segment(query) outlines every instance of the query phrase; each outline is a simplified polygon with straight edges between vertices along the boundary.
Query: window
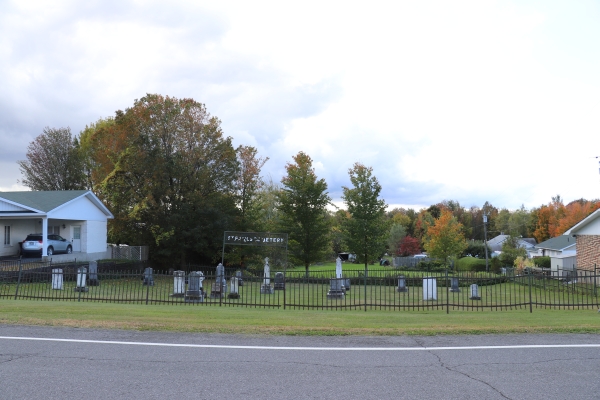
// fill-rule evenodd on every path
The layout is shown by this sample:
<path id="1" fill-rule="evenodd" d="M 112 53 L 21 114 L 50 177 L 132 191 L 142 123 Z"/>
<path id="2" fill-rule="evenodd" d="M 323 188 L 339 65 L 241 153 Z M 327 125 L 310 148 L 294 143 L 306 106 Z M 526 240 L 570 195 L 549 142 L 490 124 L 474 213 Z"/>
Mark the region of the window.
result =
<path id="1" fill-rule="evenodd" d="M 11 244 L 10 235 L 10 226 L 4 226 L 4 245 L 9 245 Z"/>

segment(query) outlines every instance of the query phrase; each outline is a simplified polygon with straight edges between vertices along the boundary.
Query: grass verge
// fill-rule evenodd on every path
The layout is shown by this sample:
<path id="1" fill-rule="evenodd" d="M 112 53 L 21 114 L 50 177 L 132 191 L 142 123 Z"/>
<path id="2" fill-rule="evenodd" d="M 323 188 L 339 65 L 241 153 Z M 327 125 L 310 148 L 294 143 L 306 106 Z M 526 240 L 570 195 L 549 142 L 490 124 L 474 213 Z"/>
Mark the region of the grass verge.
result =
<path id="1" fill-rule="evenodd" d="M 370 310 L 366 311 L 339 311 L 260 309 L 239 307 L 143 305 L 73 302 L 52 302 L 0 300 L 0 324 L 8 324 L 113 329 L 213 333 L 288 335 L 320 335 L 327 336 L 358 335 L 417 335 L 535 333 L 600 333 L 600 314 L 595 310 L 561 310 L 535 309 L 531 314 L 527 309 L 507 311 L 452 311 L 447 315 L 445 311 L 399 312 Z"/>

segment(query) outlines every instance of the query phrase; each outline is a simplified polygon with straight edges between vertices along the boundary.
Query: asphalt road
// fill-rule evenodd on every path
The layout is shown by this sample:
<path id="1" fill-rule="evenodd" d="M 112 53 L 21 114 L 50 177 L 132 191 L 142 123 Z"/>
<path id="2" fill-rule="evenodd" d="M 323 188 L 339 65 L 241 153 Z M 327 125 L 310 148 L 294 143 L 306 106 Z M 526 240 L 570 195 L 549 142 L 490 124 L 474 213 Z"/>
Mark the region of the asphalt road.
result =
<path id="1" fill-rule="evenodd" d="M 0 325 L 0 399 L 63 399 L 74 398 L 97 399 L 328 399 L 342 398 L 355 399 L 409 398 L 416 399 L 600 399 L 600 335 L 521 335 L 357 337 L 282 337 L 97 330 Z"/>

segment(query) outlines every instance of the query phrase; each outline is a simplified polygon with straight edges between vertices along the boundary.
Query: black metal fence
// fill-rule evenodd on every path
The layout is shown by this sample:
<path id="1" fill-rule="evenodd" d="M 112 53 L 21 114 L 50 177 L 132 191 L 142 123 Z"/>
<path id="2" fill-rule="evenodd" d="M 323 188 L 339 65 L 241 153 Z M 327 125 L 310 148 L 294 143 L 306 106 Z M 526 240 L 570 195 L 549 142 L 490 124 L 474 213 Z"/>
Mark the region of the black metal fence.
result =
<path id="1" fill-rule="evenodd" d="M 599 307 L 598 286 L 600 280 L 595 267 L 591 270 L 576 270 L 563 274 L 528 273 L 516 274 L 509 270 L 506 274 L 457 272 L 424 272 L 409 270 L 364 271 L 358 270 L 344 271 L 343 278 L 337 279 L 334 271 L 311 271 L 307 277 L 304 271 L 271 272 L 268 279 L 243 271 L 225 269 L 223 275 L 217 276 L 215 267 L 190 266 L 186 271 L 165 271 L 153 270 L 144 262 L 90 264 L 86 263 L 53 264 L 40 262 L 27 264 L 16 261 L 12 263 L 0 262 L 0 299 L 16 299 L 107 302 L 114 303 L 164 304 L 278 308 L 290 309 L 379 310 L 502 310 L 545 308 L 569 309 Z"/>

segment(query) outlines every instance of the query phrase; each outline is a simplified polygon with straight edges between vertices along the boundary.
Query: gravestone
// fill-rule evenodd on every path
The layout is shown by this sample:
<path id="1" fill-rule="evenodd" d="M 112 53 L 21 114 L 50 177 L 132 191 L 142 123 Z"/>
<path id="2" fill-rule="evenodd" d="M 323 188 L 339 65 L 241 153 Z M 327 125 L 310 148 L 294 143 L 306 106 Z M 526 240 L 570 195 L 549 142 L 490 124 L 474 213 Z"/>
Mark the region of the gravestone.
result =
<path id="1" fill-rule="evenodd" d="M 63 288 L 63 270 L 61 269 L 52 269 L 52 289 L 55 290 L 62 290 Z"/>
<path id="2" fill-rule="evenodd" d="M 336 278 L 341 279 L 342 277 L 342 261 L 341 257 L 338 256 L 336 259 Z M 346 285 L 345 287 L 346 280 L 342 280 L 342 290 L 347 290 Z"/>
<path id="3" fill-rule="evenodd" d="M 408 292 L 408 289 L 406 285 L 406 281 L 405 276 L 398 276 L 398 283 L 397 292 Z"/>
<path id="4" fill-rule="evenodd" d="M 216 278 L 215 282 L 211 285 L 211 293 L 210 298 L 222 298 L 227 291 L 227 287 L 225 277 L 225 272 L 224 267 L 220 262 L 216 268 Z"/>
<path id="5" fill-rule="evenodd" d="M 423 279 L 423 300 L 426 301 L 433 300 L 437 300 L 437 282 L 435 278 L 431 277 L 426 277 L 424 278 Z"/>
<path id="6" fill-rule="evenodd" d="M 481 300 L 481 298 L 479 295 L 478 285 L 476 284 L 472 284 L 470 287 L 470 295 L 469 299 L 474 300 Z"/>
<path id="7" fill-rule="evenodd" d="M 459 283 L 459 278 L 457 277 L 451 277 L 451 283 L 450 292 L 460 292 Z"/>
<path id="8" fill-rule="evenodd" d="M 154 286 L 153 271 L 153 269 L 149 267 L 145 269 L 142 277 L 143 285 L 152 286 Z"/>
<path id="9" fill-rule="evenodd" d="M 79 267 L 77 271 L 77 276 L 76 287 L 73 289 L 78 292 L 88 292 L 89 288 L 86 285 L 87 268 L 85 267 Z"/>
<path id="10" fill-rule="evenodd" d="M 176 270 L 178 271 L 173 271 L 174 287 L 173 294 L 170 296 L 175 297 L 183 297 L 185 293 L 185 272 L 180 270 Z"/>
<path id="11" fill-rule="evenodd" d="M 228 296 L 228 298 L 237 299 L 240 297 L 239 292 L 239 282 L 238 278 L 234 276 L 230 278 L 230 292 Z"/>
<path id="12" fill-rule="evenodd" d="M 350 278 L 345 278 L 344 281 L 344 287 L 345 291 L 349 291 L 351 287 L 351 282 Z"/>
<path id="13" fill-rule="evenodd" d="M 240 270 L 236 271 L 235 275 L 238 279 L 238 284 L 239 286 L 243 286 L 243 281 L 242 272 L 243 271 Z"/>
<path id="14" fill-rule="evenodd" d="M 97 274 L 98 266 L 97 261 L 90 261 L 89 264 L 89 274 L 88 285 L 91 286 L 99 286 L 98 273 Z"/>
<path id="15" fill-rule="evenodd" d="M 188 277 L 188 289 L 185 293 L 185 302 L 198 303 L 203 302 L 204 298 L 204 293 L 202 285 L 202 281 L 204 280 L 204 274 L 200 271 L 191 271 Z"/>
<path id="16" fill-rule="evenodd" d="M 285 285 L 284 274 L 281 272 L 276 272 L 274 280 L 275 280 L 274 285 L 274 290 L 283 290 L 285 289 Z"/>
<path id="17" fill-rule="evenodd" d="M 271 294 L 275 293 L 273 288 L 270 284 L 270 267 L 268 262 L 269 260 L 267 256 L 265 259 L 263 284 L 261 286 L 260 293 L 263 294 Z"/>
<path id="18" fill-rule="evenodd" d="M 333 278 L 331 279 L 330 280 L 330 288 L 327 294 L 327 298 L 330 299 L 343 299 L 345 295 L 344 284 L 343 286 L 344 280 L 345 279 L 337 278 Z"/>

